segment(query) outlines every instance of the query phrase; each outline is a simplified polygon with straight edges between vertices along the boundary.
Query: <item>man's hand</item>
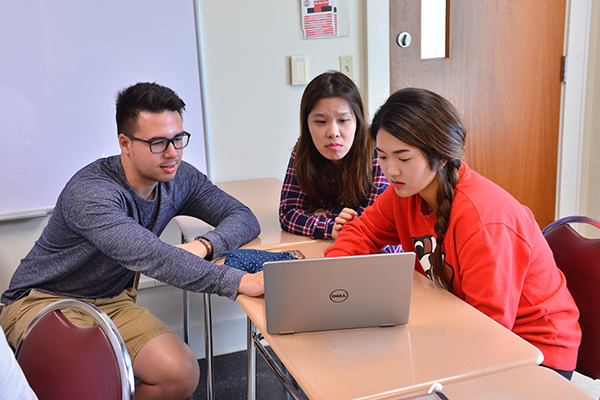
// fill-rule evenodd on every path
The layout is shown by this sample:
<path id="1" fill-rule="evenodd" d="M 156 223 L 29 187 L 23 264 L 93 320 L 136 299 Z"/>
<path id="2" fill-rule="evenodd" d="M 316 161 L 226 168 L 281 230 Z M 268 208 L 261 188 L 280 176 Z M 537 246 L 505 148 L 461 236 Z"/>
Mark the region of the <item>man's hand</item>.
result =
<path id="1" fill-rule="evenodd" d="M 264 282 L 263 271 L 252 274 L 248 273 L 242 276 L 238 290 L 238 294 L 243 294 L 254 297 L 264 294 Z"/>
<path id="2" fill-rule="evenodd" d="M 354 219 L 357 215 L 357 211 L 350 208 L 344 208 L 339 215 L 335 218 L 334 222 L 335 222 L 332 232 L 332 237 L 335 241 L 344 224 Z"/>

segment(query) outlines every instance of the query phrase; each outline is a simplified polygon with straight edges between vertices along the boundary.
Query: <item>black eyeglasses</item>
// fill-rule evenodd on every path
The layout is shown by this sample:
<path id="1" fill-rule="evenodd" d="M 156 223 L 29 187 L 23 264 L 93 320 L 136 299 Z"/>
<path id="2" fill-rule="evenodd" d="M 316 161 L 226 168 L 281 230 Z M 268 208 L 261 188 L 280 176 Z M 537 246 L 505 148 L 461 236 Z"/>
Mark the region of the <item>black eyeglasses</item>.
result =
<path id="1" fill-rule="evenodd" d="M 123 134 L 132 140 L 143 142 L 148 144 L 151 152 L 155 154 L 159 154 L 166 151 L 169 145 L 169 144 L 173 144 L 173 147 L 178 150 L 186 147 L 189 143 L 190 133 L 184 131 L 171 139 L 163 138 L 159 138 L 151 140 L 147 140 L 141 139 L 127 134 Z"/>

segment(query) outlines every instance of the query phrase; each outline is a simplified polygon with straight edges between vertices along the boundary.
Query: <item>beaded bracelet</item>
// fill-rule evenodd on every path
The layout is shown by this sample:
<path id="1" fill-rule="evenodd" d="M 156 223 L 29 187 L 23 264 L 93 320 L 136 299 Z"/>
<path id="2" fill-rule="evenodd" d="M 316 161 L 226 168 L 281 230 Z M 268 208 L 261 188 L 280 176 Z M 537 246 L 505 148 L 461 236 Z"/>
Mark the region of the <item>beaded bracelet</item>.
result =
<path id="1" fill-rule="evenodd" d="M 201 236 L 197 236 L 194 240 L 196 240 L 203 244 L 206 249 L 207 253 L 205 257 L 204 258 L 208 260 L 212 258 L 213 254 L 213 250 L 212 243 L 207 239 Z"/>

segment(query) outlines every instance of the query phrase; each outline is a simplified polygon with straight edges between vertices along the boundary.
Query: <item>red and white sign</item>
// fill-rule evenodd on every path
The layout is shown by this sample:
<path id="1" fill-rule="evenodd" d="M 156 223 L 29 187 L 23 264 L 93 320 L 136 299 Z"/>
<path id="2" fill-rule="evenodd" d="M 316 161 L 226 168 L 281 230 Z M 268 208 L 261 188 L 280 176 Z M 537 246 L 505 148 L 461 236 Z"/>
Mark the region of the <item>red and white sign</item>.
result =
<path id="1" fill-rule="evenodd" d="M 304 36 L 305 39 L 313 38 L 338 37 L 338 0 L 301 0 L 302 14 L 302 21 Z"/>

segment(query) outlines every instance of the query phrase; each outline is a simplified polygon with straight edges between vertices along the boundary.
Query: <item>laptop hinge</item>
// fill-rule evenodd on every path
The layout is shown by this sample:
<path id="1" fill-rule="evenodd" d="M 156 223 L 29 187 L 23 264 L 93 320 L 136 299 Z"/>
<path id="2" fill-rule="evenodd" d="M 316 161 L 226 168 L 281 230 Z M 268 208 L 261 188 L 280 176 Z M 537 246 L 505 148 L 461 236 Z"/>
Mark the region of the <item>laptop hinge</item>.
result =
<path id="1" fill-rule="evenodd" d="M 295 334 L 297 332 L 295 331 L 291 330 L 293 331 L 281 331 L 280 334 L 281 335 Z"/>
<path id="2" fill-rule="evenodd" d="M 397 325 L 396 323 L 389 323 L 385 324 L 381 324 L 380 327 L 393 327 Z"/>

